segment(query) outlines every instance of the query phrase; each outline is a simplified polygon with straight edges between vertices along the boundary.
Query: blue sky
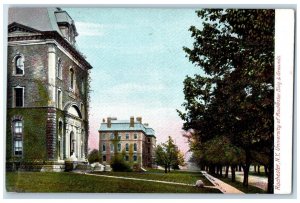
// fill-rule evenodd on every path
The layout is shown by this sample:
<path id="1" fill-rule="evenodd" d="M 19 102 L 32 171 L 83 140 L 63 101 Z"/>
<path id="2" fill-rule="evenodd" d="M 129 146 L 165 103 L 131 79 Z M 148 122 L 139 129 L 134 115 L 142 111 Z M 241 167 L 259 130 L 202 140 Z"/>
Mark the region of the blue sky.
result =
<path id="1" fill-rule="evenodd" d="M 176 109 L 182 109 L 181 105 L 184 101 L 183 88 L 183 81 L 186 75 L 193 75 L 201 71 L 188 61 L 182 49 L 183 45 L 191 48 L 193 41 L 188 30 L 191 25 L 201 26 L 201 21 L 197 16 L 194 9 L 182 9 L 126 8 L 68 8 L 67 11 L 74 21 L 78 31 L 77 44 L 78 48 L 86 57 L 93 67 L 91 74 L 92 81 L 91 83 L 90 136 L 89 148 L 93 148 L 98 146 L 97 131 L 103 118 L 113 116 L 119 119 L 127 119 L 131 116 L 143 116 L 143 122 L 148 123 L 155 130 L 158 143 L 165 141 L 168 136 L 172 136 L 183 151 L 187 150 L 186 140 L 181 135 L 182 120 L 178 116 Z"/>

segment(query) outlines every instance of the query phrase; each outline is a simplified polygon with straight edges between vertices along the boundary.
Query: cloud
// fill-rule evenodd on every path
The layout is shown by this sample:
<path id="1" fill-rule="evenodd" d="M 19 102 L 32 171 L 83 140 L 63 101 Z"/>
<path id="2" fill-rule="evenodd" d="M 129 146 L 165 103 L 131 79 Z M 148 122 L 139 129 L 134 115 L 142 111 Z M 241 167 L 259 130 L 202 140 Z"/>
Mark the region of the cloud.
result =
<path id="1" fill-rule="evenodd" d="M 76 27 L 80 36 L 102 36 L 112 30 L 118 29 L 122 29 L 126 28 L 126 25 L 118 24 L 102 24 L 98 23 L 82 22 L 76 22 Z"/>

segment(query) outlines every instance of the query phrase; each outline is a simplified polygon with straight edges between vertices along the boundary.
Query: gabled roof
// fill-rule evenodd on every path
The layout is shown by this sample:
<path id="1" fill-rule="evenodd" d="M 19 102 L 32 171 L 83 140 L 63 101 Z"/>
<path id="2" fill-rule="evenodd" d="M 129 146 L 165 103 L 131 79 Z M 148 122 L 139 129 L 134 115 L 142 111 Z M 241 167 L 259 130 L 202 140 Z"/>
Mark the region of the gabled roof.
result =
<path id="1" fill-rule="evenodd" d="M 134 122 L 134 127 L 130 127 L 130 121 L 126 120 L 111 120 L 111 127 L 109 128 L 107 127 L 107 123 L 101 123 L 100 127 L 99 132 L 103 132 L 118 131 L 141 131 L 145 133 L 145 135 L 151 137 L 151 136 L 155 137 L 155 133 L 153 129 L 149 127 L 147 127 L 143 124 L 139 122 Z"/>

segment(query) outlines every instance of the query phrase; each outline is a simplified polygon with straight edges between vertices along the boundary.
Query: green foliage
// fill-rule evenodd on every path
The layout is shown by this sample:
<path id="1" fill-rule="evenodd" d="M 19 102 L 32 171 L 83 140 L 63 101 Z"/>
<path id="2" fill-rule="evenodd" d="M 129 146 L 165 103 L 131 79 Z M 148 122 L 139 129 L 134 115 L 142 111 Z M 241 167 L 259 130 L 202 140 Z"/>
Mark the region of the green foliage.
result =
<path id="1" fill-rule="evenodd" d="M 125 161 L 123 156 L 121 155 L 123 154 L 116 154 L 112 157 L 110 165 L 114 172 L 120 171 L 127 172 L 132 171 L 132 170 L 129 164 Z"/>
<path id="2" fill-rule="evenodd" d="M 204 9 L 196 12 L 203 21 L 203 29 L 198 29 L 192 25 L 190 29 L 194 42 L 192 48 L 183 47 L 189 60 L 204 72 L 193 77 L 188 77 L 184 80 L 185 112 L 177 111 L 184 122 L 184 130 L 194 129 L 191 138 L 191 149 L 194 153 L 193 157 L 204 163 L 225 164 L 236 163 L 236 159 L 242 164 L 245 172 L 244 183 L 247 187 L 247 174 L 250 164 L 258 159 L 257 154 L 263 154 L 268 157 L 269 169 L 273 169 L 273 111 L 274 103 L 273 99 L 274 93 L 274 51 L 275 11 L 271 9 Z M 272 177 L 269 176 L 269 192 L 272 192 Z M 226 158 L 213 153 L 222 151 Z M 224 138 L 226 142 L 221 149 L 220 143 Z"/>
<path id="3" fill-rule="evenodd" d="M 182 163 L 182 157 L 180 157 L 178 148 L 174 143 L 173 139 L 169 136 L 167 142 L 164 143 L 160 145 L 157 145 L 155 152 L 155 161 L 157 164 L 165 167 L 165 171 L 167 174 L 167 168 L 169 172 L 170 171 L 170 167 L 177 169 L 179 168 L 178 165 L 181 164 L 185 163 L 184 162 Z"/>
<path id="4" fill-rule="evenodd" d="M 31 109 L 9 109 L 7 113 L 7 135 L 6 133 L 7 147 L 6 145 L 7 152 L 6 156 L 8 161 L 17 160 L 21 159 L 13 156 L 13 148 L 12 143 L 13 135 L 11 131 L 11 120 L 13 116 L 18 115 L 23 117 L 24 126 L 23 130 L 23 154 L 22 161 L 42 161 L 47 160 L 46 138 L 45 134 L 46 134 L 47 110 L 48 109 Z"/>
<path id="5" fill-rule="evenodd" d="M 46 106 L 48 105 L 49 97 L 48 91 L 46 85 L 40 80 L 34 80 L 34 81 L 36 84 L 38 90 L 39 98 L 38 96 L 39 100 L 37 102 L 36 100 L 36 105 L 39 106 Z"/>
<path id="6" fill-rule="evenodd" d="M 98 150 L 97 149 L 93 149 L 88 155 L 88 160 L 90 164 L 96 162 L 100 162 L 100 155 Z"/>

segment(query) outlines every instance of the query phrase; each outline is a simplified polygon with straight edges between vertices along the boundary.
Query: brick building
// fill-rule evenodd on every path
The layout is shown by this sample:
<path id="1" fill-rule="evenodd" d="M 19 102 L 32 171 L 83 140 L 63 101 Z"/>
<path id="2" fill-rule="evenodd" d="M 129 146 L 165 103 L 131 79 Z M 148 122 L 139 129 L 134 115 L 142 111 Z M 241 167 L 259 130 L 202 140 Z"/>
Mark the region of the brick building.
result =
<path id="1" fill-rule="evenodd" d="M 8 170 L 19 169 L 60 171 L 64 170 L 66 160 L 85 162 L 87 154 L 88 128 L 88 85 L 89 71 L 92 67 L 75 47 L 75 38 L 78 34 L 74 22 L 67 12 L 59 8 L 9 8 L 8 27 L 7 94 L 7 125 L 6 148 L 6 163 Z"/>
<path id="2" fill-rule="evenodd" d="M 117 153 L 123 156 L 124 160 L 129 162 L 138 167 L 152 167 L 154 162 L 154 151 L 156 144 L 156 139 L 155 134 L 153 129 L 149 127 L 146 123 L 142 124 L 142 117 L 138 117 L 134 121 L 134 117 L 130 117 L 130 120 L 117 120 L 117 118 L 108 117 L 105 123 L 105 118 L 100 126 L 99 133 L 99 152 L 101 156 L 103 164 L 109 164 L 113 156 Z"/>

